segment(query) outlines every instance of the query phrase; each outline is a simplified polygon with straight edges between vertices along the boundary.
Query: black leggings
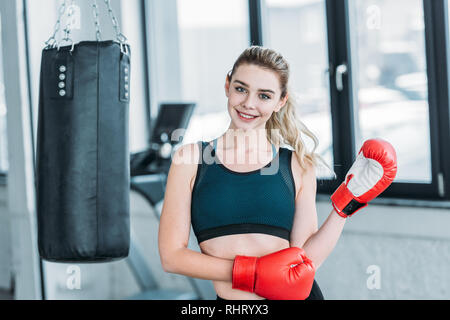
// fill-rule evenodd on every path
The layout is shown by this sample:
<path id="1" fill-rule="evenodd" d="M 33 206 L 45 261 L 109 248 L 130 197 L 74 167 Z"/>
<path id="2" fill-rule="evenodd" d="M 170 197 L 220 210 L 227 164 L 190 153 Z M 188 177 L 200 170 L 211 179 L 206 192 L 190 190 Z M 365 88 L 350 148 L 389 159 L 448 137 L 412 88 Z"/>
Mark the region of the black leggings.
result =
<path id="1" fill-rule="evenodd" d="M 324 300 L 324 298 L 322 293 L 316 281 L 314 279 L 314 282 L 309 296 L 304 300 Z M 228 299 L 224 299 L 218 296 L 217 296 L 216 300 L 226 300 Z"/>

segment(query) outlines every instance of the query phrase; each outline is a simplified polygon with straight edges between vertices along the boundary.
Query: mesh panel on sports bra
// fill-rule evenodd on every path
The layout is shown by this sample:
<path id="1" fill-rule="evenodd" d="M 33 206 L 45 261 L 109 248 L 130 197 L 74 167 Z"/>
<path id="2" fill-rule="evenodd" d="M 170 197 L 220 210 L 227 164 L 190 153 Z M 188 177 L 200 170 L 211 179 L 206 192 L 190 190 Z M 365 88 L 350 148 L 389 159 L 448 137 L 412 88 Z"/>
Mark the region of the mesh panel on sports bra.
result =
<path id="1" fill-rule="evenodd" d="M 294 200 L 295 198 L 296 192 L 295 188 L 295 184 L 292 171 L 291 164 L 291 159 L 293 155 L 292 151 L 288 150 L 291 152 L 286 152 L 286 156 L 288 160 L 289 165 L 284 165 L 279 168 L 282 177 L 290 191 L 294 196 Z"/>

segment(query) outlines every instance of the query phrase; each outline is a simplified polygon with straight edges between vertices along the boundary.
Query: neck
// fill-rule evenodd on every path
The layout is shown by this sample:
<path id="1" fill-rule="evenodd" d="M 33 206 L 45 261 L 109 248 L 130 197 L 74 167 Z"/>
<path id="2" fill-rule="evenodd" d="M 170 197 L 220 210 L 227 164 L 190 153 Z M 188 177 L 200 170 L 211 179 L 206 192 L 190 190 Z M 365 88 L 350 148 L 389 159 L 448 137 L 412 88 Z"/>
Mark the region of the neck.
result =
<path id="1" fill-rule="evenodd" d="M 231 149 L 235 150 L 239 152 L 257 152 L 266 150 L 271 151 L 271 142 L 267 138 L 265 129 L 250 129 L 252 130 L 235 129 L 229 128 L 218 140 L 218 145 L 222 149 L 230 150 Z"/>

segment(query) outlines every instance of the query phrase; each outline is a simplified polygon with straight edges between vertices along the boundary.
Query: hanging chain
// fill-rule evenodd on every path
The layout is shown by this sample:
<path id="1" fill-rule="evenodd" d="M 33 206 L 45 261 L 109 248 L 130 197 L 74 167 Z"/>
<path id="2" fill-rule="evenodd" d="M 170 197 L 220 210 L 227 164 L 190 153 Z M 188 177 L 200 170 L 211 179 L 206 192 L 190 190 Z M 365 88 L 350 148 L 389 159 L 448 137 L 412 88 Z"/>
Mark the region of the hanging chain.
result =
<path id="1" fill-rule="evenodd" d="M 115 32 L 117 41 L 121 44 L 125 44 L 127 42 L 127 38 L 121 33 L 120 29 L 119 24 L 116 18 L 111 5 L 110 0 L 104 0 L 104 2 L 107 7 L 108 13 L 110 18 L 112 22 L 113 28 Z M 99 17 L 99 12 L 97 2 L 96 0 L 93 0 L 92 8 L 93 7 L 94 22 L 96 30 L 96 35 L 97 41 L 101 41 L 102 36 L 101 35 Z"/>
<path id="2" fill-rule="evenodd" d="M 52 36 L 45 42 L 46 46 L 46 48 L 53 47 L 53 49 L 56 45 L 57 44 L 56 35 L 60 29 L 61 19 L 63 16 L 66 10 L 66 0 L 64 0 L 61 5 L 59 9 L 58 18 L 56 23 L 54 27 L 54 32 Z"/>
<path id="3" fill-rule="evenodd" d="M 99 13 L 98 9 L 97 2 L 96 0 L 93 0 L 93 4 L 92 5 L 93 9 L 94 23 L 96 30 L 96 37 L 97 41 L 101 41 L 101 35 L 99 17 Z"/>
<path id="4" fill-rule="evenodd" d="M 75 0 L 71 0 L 70 2 L 70 6 L 67 9 L 67 21 L 66 26 L 63 31 L 64 31 L 64 38 L 62 38 L 61 42 L 65 42 L 63 41 L 70 42 L 73 46 L 73 41 L 70 36 L 71 36 L 71 31 L 74 25 L 72 17 L 74 13 L 74 7 L 73 9 L 74 1 Z M 58 43 L 58 47 L 59 49 L 59 45 Z"/>
<path id="5" fill-rule="evenodd" d="M 112 9 L 112 7 L 110 1 L 111 0 L 104 0 L 105 4 L 107 5 L 108 13 L 112 21 L 113 27 L 115 31 L 116 35 L 116 39 L 122 44 L 126 43 L 127 42 L 127 38 L 121 33 L 119 25 L 117 20 Z"/>
<path id="6" fill-rule="evenodd" d="M 57 21 L 55 25 L 53 34 L 45 43 L 47 48 L 52 47 L 50 48 L 60 47 L 60 42 L 67 41 L 72 43 L 72 50 L 74 45 L 73 41 L 71 38 L 71 31 L 73 27 L 73 23 L 72 19 L 74 12 L 73 5 L 75 0 L 70 0 L 70 6 L 68 6 L 68 0 L 64 0 L 61 4 L 59 10 L 58 17 Z M 111 5 L 110 0 L 104 0 L 104 2 L 107 7 L 108 13 L 111 20 L 116 37 L 116 39 L 120 44 L 122 52 L 127 52 L 126 46 L 128 39 L 121 33 L 120 29 L 119 24 L 114 13 Z M 101 41 L 102 37 L 100 28 L 99 9 L 97 4 L 97 0 L 93 0 L 92 3 L 94 22 L 95 27 L 96 31 L 96 37 L 97 41 Z M 59 41 L 56 40 L 56 36 L 58 32 L 61 33 L 61 20 L 66 13 L 68 21 L 63 31 L 65 36 Z"/>

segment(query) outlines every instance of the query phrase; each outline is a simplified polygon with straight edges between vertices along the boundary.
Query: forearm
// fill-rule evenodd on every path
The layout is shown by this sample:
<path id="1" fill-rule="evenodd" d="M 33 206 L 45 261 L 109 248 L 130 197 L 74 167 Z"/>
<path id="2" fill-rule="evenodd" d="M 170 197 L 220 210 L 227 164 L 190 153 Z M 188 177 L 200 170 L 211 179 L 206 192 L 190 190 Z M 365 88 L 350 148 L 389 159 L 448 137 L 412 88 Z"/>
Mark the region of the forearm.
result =
<path id="1" fill-rule="evenodd" d="M 232 272 L 234 260 L 230 260 L 211 256 L 186 248 L 181 248 L 172 253 L 169 259 L 163 266 L 166 272 L 180 274 L 190 277 L 209 280 L 232 281 Z"/>
<path id="2" fill-rule="evenodd" d="M 326 220 L 322 225 L 317 232 L 312 235 L 305 243 L 303 247 L 305 251 L 307 256 L 313 261 L 316 268 L 317 269 L 329 255 L 335 247 L 344 227 L 346 219 L 339 216 L 333 208 Z"/>

